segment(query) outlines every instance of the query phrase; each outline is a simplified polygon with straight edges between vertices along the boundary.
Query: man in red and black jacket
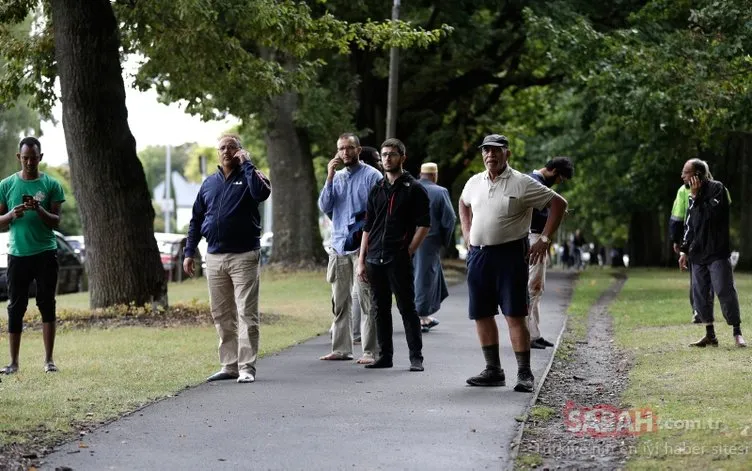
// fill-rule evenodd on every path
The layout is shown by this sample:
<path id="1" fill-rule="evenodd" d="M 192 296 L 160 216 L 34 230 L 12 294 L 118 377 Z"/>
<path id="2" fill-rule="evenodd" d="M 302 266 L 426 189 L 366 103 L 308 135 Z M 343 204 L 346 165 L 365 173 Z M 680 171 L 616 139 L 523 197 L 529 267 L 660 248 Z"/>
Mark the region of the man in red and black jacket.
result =
<path id="1" fill-rule="evenodd" d="M 718 346 L 713 323 L 713 292 L 717 293 L 723 315 L 728 325 L 732 325 L 735 344 L 739 347 L 747 347 L 741 332 L 740 308 L 730 260 L 729 211 L 729 196 L 725 187 L 721 182 L 709 179 L 708 165 L 700 159 L 691 159 L 685 163 L 682 172 L 682 180 L 689 185 L 691 194 L 679 261 L 680 269 L 686 270 L 691 262 L 694 307 L 706 329 L 706 335 L 698 341 L 689 345 L 695 347 Z"/>
<path id="2" fill-rule="evenodd" d="M 407 157 L 405 146 L 399 139 L 390 138 L 381 145 L 381 160 L 386 176 L 372 188 L 369 194 L 365 226 L 362 239 L 358 270 L 358 276 L 361 280 L 370 282 L 374 304 L 377 336 L 381 353 L 377 361 L 364 367 L 369 368 L 391 368 L 393 364 L 393 331 L 391 311 L 391 300 L 394 293 L 402 318 L 410 354 L 410 371 L 423 371 L 422 341 L 420 319 L 416 310 L 414 289 L 412 257 L 428 233 L 430 225 L 430 202 L 426 191 L 402 166 Z"/>

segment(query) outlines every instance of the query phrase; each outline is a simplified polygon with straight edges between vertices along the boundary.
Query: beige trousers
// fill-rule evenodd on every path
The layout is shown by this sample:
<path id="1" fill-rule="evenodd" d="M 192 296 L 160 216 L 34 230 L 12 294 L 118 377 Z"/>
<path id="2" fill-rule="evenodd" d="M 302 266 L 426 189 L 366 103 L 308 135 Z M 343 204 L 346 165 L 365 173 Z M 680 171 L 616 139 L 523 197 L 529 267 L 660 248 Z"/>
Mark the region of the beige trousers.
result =
<path id="1" fill-rule="evenodd" d="M 358 253 L 339 255 L 330 253 L 326 279 L 332 284 L 332 298 L 334 321 L 332 327 L 332 352 L 345 355 L 351 355 L 353 351 L 351 328 L 352 304 L 352 294 L 353 286 L 358 292 L 358 299 L 361 310 L 361 334 L 363 355 L 377 355 L 377 344 L 373 313 L 371 311 L 371 291 L 369 283 L 361 283 L 357 278 Z"/>
<path id="2" fill-rule="evenodd" d="M 219 338 L 219 359 L 223 371 L 231 373 L 246 371 L 256 375 L 256 363 L 259 345 L 259 312 L 258 307 L 259 285 L 259 250 L 240 253 L 206 254 L 206 266 L 211 312 Z"/>
<path id="3" fill-rule="evenodd" d="M 548 253 L 545 260 L 537 264 L 529 266 L 529 277 L 528 282 L 529 304 L 528 327 L 530 334 L 531 341 L 540 338 L 541 334 L 539 328 L 540 304 L 544 290 Z M 532 233 L 529 236 L 529 242 L 530 246 L 537 242 L 541 235 Z"/>

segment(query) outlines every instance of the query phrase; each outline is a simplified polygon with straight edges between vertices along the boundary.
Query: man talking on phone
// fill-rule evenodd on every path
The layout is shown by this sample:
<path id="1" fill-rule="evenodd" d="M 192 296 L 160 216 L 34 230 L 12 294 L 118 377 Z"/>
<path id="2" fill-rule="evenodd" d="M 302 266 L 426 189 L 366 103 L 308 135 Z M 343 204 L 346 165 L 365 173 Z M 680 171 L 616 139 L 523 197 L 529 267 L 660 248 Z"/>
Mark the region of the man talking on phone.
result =
<path id="1" fill-rule="evenodd" d="M 248 152 L 243 149 L 238 136 L 226 135 L 221 138 L 218 145 L 219 166 L 217 172 L 203 182 L 194 204 L 185 250 L 184 271 L 193 277 L 195 267 L 194 256 L 199 242 L 202 236 L 207 238 L 206 269 L 211 312 L 219 338 L 219 355 L 221 370 L 207 378 L 207 381 L 236 379 L 238 383 L 250 383 L 256 380 L 256 362 L 259 345 L 259 312 L 258 308 L 260 243 L 261 228 L 259 204 L 269 198 L 271 191 L 271 181 L 255 167 Z"/>
<path id="2" fill-rule="evenodd" d="M 332 286 L 332 300 L 334 320 L 332 328 L 332 351 L 319 359 L 329 361 L 346 361 L 352 359 L 353 345 L 351 326 L 353 286 L 357 293 L 362 323 L 361 327 L 363 356 L 356 363 L 363 364 L 374 363 L 377 346 L 374 318 L 371 308 L 371 296 L 370 283 L 356 279 L 356 271 L 362 234 L 366 219 L 366 211 L 368 196 L 371 188 L 383 177 L 378 170 L 360 161 L 361 148 L 359 139 L 354 133 L 344 133 L 337 139 L 337 153 L 327 166 L 327 179 L 318 199 L 319 208 L 332 220 L 332 232 L 330 245 L 327 249 L 329 256 L 327 280 Z"/>
<path id="3" fill-rule="evenodd" d="M 679 267 L 686 271 L 691 261 L 693 299 L 694 307 L 706 329 L 706 335 L 696 342 L 689 344 L 693 347 L 719 346 L 713 323 L 713 291 L 717 294 L 725 321 L 734 328 L 732 333 L 736 347 L 747 347 L 741 332 L 740 308 L 730 260 L 729 213 L 730 198 L 724 185 L 719 181 L 709 179 L 709 168 L 705 162 L 699 159 L 690 159 L 684 165 L 681 176 L 683 181 L 690 186 L 690 199 L 683 240 L 680 249 Z"/>
<path id="4" fill-rule="evenodd" d="M 61 209 L 65 194 L 60 183 L 48 175 L 38 171 L 43 156 L 40 143 L 35 137 L 25 137 L 20 142 L 17 157 L 22 170 L 2 180 L 0 186 L 0 229 L 9 228 L 10 235 L 8 253 L 8 324 L 10 355 L 10 362 L 0 373 L 13 374 L 19 370 L 19 354 L 24 316 L 27 309 L 31 282 L 36 280 L 36 303 L 42 318 L 42 334 L 45 352 L 44 371 L 50 373 L 59 371 L 53 359 L 56 324 L 55 296 L 58 275 L 57 240 L 53 230 L 59 226 Z"/>

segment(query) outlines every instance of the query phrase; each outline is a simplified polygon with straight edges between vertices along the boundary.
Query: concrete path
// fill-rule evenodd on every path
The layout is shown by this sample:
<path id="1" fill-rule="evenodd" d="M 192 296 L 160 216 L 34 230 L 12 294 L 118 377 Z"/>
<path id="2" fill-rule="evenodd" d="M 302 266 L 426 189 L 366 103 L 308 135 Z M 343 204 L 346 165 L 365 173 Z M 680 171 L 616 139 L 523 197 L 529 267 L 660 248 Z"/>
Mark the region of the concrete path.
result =
<path id="1" fill-rule="evenodd" d="M 204 384 L 146 408 L 102 428 L 82 439 L 88 448 L 79 448 L 79 440 L 65 445 L 45 458 L 44 470 L 66 466 L 76 470 L 163 470 L 168 469 L 195 470 L 320 470 L 385 469 L 435 470 L 506 469 L 511 466 L 509 446 L 520 425 L 514 419 L 527 411 L 532 395 L 512 391 L 517 370 L 505 323 L 501 323 L 502 364 L 507 374 L 507 388 L 480 388 L 467 386 L 464 380 L 485 368 L 473 323 L 467 319 L 467 287 L 463 284 L 450 288 L 450 294 L 438 316 L 442 323 L 424 336 L 425 373 L 408 372 L 408 354 L 399 316 L 395 317 L 395 368 L 387 370 L 367 370 L 351 362 L 323 362 L 317 358 L 329 351 L 327 335 L 259 360 L 257 382 L 244 385 L 231 382 Z M 545 338 L 555 341 L 562 327 L 571 287 L 571 275 L 550 272 L 544 297 L 541 329 Z M 532 365 L 537 384 L 554 350 L 532 350 Z"/>

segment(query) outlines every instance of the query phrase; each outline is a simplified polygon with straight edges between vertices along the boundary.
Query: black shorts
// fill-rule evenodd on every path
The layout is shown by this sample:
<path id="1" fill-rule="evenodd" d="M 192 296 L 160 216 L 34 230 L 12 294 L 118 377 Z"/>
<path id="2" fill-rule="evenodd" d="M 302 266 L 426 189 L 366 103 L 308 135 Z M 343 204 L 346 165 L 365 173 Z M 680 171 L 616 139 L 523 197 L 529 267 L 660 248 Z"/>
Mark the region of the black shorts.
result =
<path id="1" fill-rule="evenodd" d="M 467 256 L 467 279 L 469 291 L 469 317 L 474 320 L 490 317 L 497 315 L 499 306 L 505 316 L 516 317 L 523 317 L 528 315 L 529 298 L 527 285 L 528 281 L 528 271 L 527 254 L 530 246 L 526 238 L 498 245 L 477 247 L 471 246 Z"/>

